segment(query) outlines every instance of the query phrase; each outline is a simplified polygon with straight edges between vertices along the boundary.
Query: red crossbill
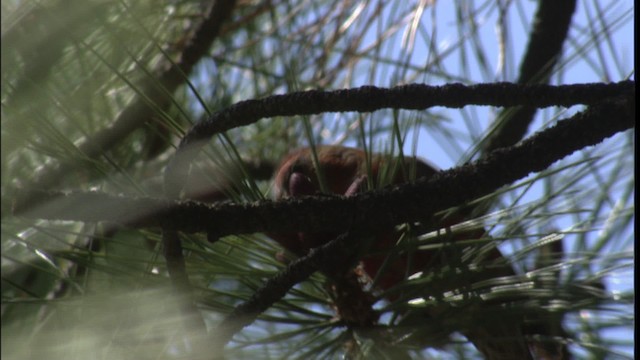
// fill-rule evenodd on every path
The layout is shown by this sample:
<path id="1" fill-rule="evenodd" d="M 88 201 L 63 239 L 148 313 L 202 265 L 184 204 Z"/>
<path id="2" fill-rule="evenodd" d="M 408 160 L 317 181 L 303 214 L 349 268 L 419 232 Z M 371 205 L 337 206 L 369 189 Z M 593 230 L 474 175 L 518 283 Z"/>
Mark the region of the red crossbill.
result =
<path id="1" fill-rule="evenodd" d="M 367 162 L 367 154 L 362 150 L 338 146 L 317 146 L 316 151 L 318 167 L 314 166 L 313 155 L 311 148 L 298 149 L 284 158 L 276 172 L 274 184 L 274 195 L 275 199 L 319 194 L 323 192 L 349 196 L 368 189 L 372 184 L 374 188 L 390 184 L 399 184 L 433 176 L 438 171 L 423 161 L 413 157 L 395 158 L 373 153 Z M 398 241 L 399 235 L 393 228 L 376 235 L 368 251 L 361 260 L 364 270 L 370 277 L 376 278 L 377 289 L 387 290 L 418 271 L 435 271 L 444 266 L 442 252 L 437 249 L 398 252 L 397 256 L 391 257 L 383 267 L 388 253 Z M 520 322 L 497 326 L 486 326 L 482 324 L 461 330 L 488 359 L 500 359 L 531 358 L 527 344 L 523 340 Z M 320 246 L 336 237 L 336 233 L 319 232 L 315 233 L 299 233 L 269 234 L 284 247 L 298 256 L 304 256 L 310 249 Z M 474 273 L 465 281 L 472 282 L 514 275 L 514 271 L 496 247 L 490 247 L 477 262 L 467 260 L 467 262 L 483 266 L 483 271 Z M 463 221 L 469 213 L 460 212 L 451 217 L 435 219 L 436 228 L 446 228 Z M 482 228 L 461 234 L 454 234 L 450 240 L 479 239 L 487 235 Z M 387 299 L 394 301 L 397 295 L 389 295 Z M 459 286 L 454 284 L 451 289 Z"/>

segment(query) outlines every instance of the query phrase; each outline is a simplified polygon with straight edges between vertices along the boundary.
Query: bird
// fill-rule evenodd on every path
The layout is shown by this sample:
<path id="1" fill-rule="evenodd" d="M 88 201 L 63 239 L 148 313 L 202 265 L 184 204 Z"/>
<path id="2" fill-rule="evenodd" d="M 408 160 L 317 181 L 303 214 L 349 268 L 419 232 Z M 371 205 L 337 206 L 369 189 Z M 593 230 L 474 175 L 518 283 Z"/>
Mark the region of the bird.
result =
<path id="1" fill-rule="evenodd" d="M 360 149 L 338 146 L 320 146 L 316 148 L 320 169 L 319 173 L 313 164 L 311 148 L 302 148 L 289 154 L 282 162 L 275 175 L 274 194 L 275 199 L 319 194 L 322 186 L 319 175 L 321 173 L 325 181 L 326 191 L 331 194 L 351 196 L 363 190 L 369 181 L 366 177 L 368 172 L 372 175 L 371 181 L 380 183 L 384 180 L 376 177 L 384 172 L 394 178 L 392 183 L 402 183 L 407 181 L 403 172 L 391 169 L 393 162 L 390 158 L 387 163 L 379 154 L 370 159 L 370 171 L 367 170 L 366 153 Z M 325 234 L 289 234 L 278 236 L 277 241 L 287 249 L 299 256 L 305 255 L 310 249 L 321 245 L 336 235 Z M 392 270 L 379 280 L 382 288 L 387 288 L 405 278 L 404 273 L 398 266 L 397 271 Z M 436 172 L 434 168 L 422 161 L 415 160 L 413 164 L 417 178 L 432 176 Z M 375 275 L 375 271 L 384 260 L 384 256 L 375 256 L 367 259 L 363 262 L 365 271 L 370 275 Z M 391 246 L 394 241 L 391 229 L 390 234 L 384 238 L 385 241 L 378 243 L 376 247 L 380 249 Z"/>
<path id="2" fill-rule="evenodd" d="M 394 157 L 377 153 L 368 153 L 361 149 L 334 145 L 298 148 L 285 156 L 276 170 L 273 180 L 273 198 L 277 200 L 315 195 L 326 194 L 353 196 L 360 192 L 385 186 L 402 184 L 434 176 L 438 171 L 434 166 L 419 158 L 410 156 Z M 400 238 L 394 228 L 378 232 L 360 260 L 360 267 L 368 279 L 374 279 L 374 288 L 386 291 L 386 300 L 393 301 L 404 298 L 391 290 L 412 274 L 423 272 L 436 272 L 448 265 L 443 260 L 461 254 L 440 249 L 404 251 L 396 252 L 394 256 L 388 256 Z M 531 359 L 530 345 L 523 340 L 521 323 L 516 319 L 510 323 L 487 326 L 480 324 L 460 330 L 487 359 Z M 465 281 L 470 284 L 478 281 L 516 275 L 512 265 L 508 263 L 495 245 L 489 244 L 482 256 L 466 260 L 468 265 L 476 268 L 480 267 L 482 271 L 472 271 Z M 305 233 L 299 232 L 268 234 L 283 247 L 297 256 L 304 256 L 312 249 L 322 245 L 333 239 L 339 234 L 328 232 Z M 465 220 L 472 212 L 468 209 L 456 213 L 452 216 L 435 219 L 436 229 L 447 228 Z M 453 235 L 452 242 L 467 239 L 481 239 L 486 236 L 484 229 L 476 229 L 466 233 Z M 438 288 L 440 292 L 456 289 L 461 284 L 447 284 L 450 288 Z M 440 310 L 433 310 L 426 318 L 437 316 Z M 433 225 L 425 228 L 424 223 L 420 230 L 433 229 Z M 482 310 L 473 306 L 471 312 Z"/>

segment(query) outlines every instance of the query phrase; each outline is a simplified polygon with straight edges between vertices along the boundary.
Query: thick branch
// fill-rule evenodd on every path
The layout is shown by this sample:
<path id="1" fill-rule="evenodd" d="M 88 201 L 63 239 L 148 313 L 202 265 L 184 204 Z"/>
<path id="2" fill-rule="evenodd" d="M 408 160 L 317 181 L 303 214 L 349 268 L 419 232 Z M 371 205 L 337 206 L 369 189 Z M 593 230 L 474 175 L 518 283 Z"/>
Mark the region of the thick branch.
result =
<path id="1" fill-rule="evenodd" d="M 183 139 L 179 149 L 165 171 L 165 191 L 170 198 L 177 198 L 182 190 L 188 176 L 191 161 L 204 143 L 214 135 L 230 129 L 250 124 L 264 118 L 279 116 L 308 115 L 326 112 L 344 112 L 348 111 L 369 112 L 385 108 L 422 110 L 435 106 L 459 108 L 469 105 L 508 106 L 522 105 L 539 107 L 558 106 L 569 106 L 579 104 L 594 104 L 608 97 L 624 95 L 635 91 L 634 81 L 624 81 L 613 84 L 589 84 L 554 86 L 544 85 L 532 85 L 528 86 L 508 83 L 484 84 L 465 86 L 461 84 L 452 84 L 441 86 L 429 86 L 421 84 L 414 84 L 388 88 L 380 88 L 369 86 L 352 89 L 329 91 L 312 90 L 268 97 L 264 99 L 243 101 L 216 113 L 205 121 L 196 124 Z"/>
<path id="2" fill-rule="evenodd" d="M 231 204 L 207 205 L 194 202 L 182 202 L 157 199 L 120 197 L 101 194 L 79 193 L 49 198 L 49 202 L 24 213 L 31 205 L 17 202 L 15 210 L 21 216 L 54 220 L 107 221 L 138 227 L 160 227 L 187 232 L 211 231 L 220 236 L 239 233 L 301 231 L 341 231 L 365 223 L 372 231 L 403 222 L 417 221 L 436 212 L 486 195 L 531 173 L 543 170 L 556 161 L 584 147 L 594 145 L 618 132 L 632 128 L 635 124 L 635 94 L 606 101 L 564 120 L 512 147 L 499 149 L 479 161 L 439 173 L 429 180 L 368 192 L 351 197 L 329 196 L 313 197 L 276 202 L 266 201 L 248 204 Z"/>

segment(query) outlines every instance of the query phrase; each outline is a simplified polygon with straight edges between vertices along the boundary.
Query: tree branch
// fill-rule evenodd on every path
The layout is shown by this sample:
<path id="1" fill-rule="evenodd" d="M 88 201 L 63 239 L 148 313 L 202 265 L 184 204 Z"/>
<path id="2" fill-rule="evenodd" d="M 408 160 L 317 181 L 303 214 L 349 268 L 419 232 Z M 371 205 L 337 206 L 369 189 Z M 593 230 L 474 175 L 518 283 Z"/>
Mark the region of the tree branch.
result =
<path id="1" fill-rule="evenodd" d="M 470 164 L 440 172 L 430 179 L 369 192 L 350 197 L 332 196 L 319 196 L 275 202 L 265 201 L 246 204 L 227 203 L 208 205 L 191 201 L 173 201 L 161 199 L 124 197 L 95 193 L 74 193 L 66 195 L 51 192 L 46 202 L 37 207 L 20 200 L 15 202 L 14 213 L 24 217 L 54 220 L 70 220 L 91 222 L 108 221 L 135 227 L 159 227 L 186 232 L 214 231 L 219 236 L 241 233 L 297 231 L 310 232 L 321 230 L 330 231 L 343 231 L 365 221 L 372 230 L 384 228 L 398 223 L 415 221 L 436 212 L 474 199 L 490 193 L 531 173 L 541 171 L 556 161 L 579 149 L 597 144 L 606 138 L 635 126 L 635 92 L 625 96 L 607 100 L 569 118 L 560 121 L 554 126 L 534 135 L 515 146 L 496 150 L 483 159 Z"/>
<path id="2" fill-rule="evenodd" d="M 165 170 L 165 192 L 169 198 L 178 198 L 188 177 L 191 162 L 203 144 L 214 135 L 230 129 L 251 124 L 261 119 L 278 116 L 308 115 L 326 112 L 345 112 L 349 111 L 368 112 L 388 108 L 421 110 L 436 106 L 459 108 L 469 105 L 502 106 L 507 107 L 521 105 L 538 107 L 561 106 L 569 106 L 579 104 L 594 104 L 606 98 L 635 92 L 635 83 L 631 81 L 623 81 L 615 84 L 585 84 L 556 86 L 542 85 L 521 85 L 509 83 L 482 84 L 470 86 L 459 84 L 451 84 L 440 86 L 431 86 L 420 84 L 413 84 L 387 88 L 368 86 L 352 89 L 329 91 L 313 90 L 273 96 L 258 100 L 245 100 L 218 112 L 205 121 L 195 124 L 183 139 L 174 157 Z"/>
<path id="3" fill-rule="evenodd" d="M 358 241 L 364 235 L 356 231 L 349 231 L 341 235 L 324 245 L 310 251 L 308 255 L 293 261 L 285 269 L 274 276 L 255 292 L 250 299 L 239 305 L 218 325 L 215 338 L 219 349 L 223 348 L 226 344 L 235 334 L 254 321 L 259 315 L 270 307 L 277 301 L 284 297 L 289 290 L 296 284 L 305 280 L 317 270 L 322 270 L 329 273 L 339 264 L 343 266 L 347 258 L 357 249 Z"/>
<path id="4" fill-rule="evenodd" d="M 548 83 L 552 71 L 560 56 L 562 48 L 567 36 L 576 5 L 576 0 L 565 0 L 561 1 L 549 0 L 541 0 L 533 22 L 533 26 L 529 42 L 520 69 L 519 84 L 544 84 Z M 522 139 L 534 117 L 537 108 L 533 106 L 523 106 L 513 109 L 505 109 L 497 117 L 493 125 L 496 130 L 491 131 L 484 150 L 485 154 L 498 148 L 513 145 Z"/>

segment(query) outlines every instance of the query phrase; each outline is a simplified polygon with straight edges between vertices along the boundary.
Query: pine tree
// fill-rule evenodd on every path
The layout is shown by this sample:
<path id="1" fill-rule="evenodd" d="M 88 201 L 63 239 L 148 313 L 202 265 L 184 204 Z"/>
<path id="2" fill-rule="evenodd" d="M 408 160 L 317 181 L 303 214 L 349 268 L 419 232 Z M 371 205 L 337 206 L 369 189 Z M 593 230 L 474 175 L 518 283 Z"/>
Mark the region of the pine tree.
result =
<path id="1" fill-rule="evenodd" d="M 575 358 L 633 358 L 634 143 L 635 81 L 631 62 L 633 3 L 626 1 L 442 1 L 164 1 L 10 0 L 2 2 L 2 357 L 52 359 L 377 358 L 499 358 L 492 346 L 466 338 L 472 328 L 478 338 L 503 335 L 497 346 L 518 341 L 536 345 L 534 355 L 542 359 L 545 351 Z M 297 147 L 350 146 L 391 157 L 416 155 L 445 170 L 430 180 L 403 187 L 366 186 L 372 191 L 345 199 L 322 195 L 273 203 L 271 179 L 280 160 Z M 341 279 L 331 272 L 340 266 L 356 267 L 370 240 L 390 222 L 401 240 L 387 253 L 392 257 L 422 249 L 441 249 L 447 265 L 412 276 L 391 288 L 376 287 L 376 273 L 363 275 L 360 268 Z M 286 252 L 269 234 L 319 230 L 340 234 L 305 257 Z M 497 245 L 514 274 L 477 279 L 473 259 L 482 259 Z M 442 227 L 429 221 L 466 207 L 465 218 Z M 500 330 L 511 320 L 523 323 L 518 334 Z M 486 228 L 481 237 L 459 237 Z"/>

